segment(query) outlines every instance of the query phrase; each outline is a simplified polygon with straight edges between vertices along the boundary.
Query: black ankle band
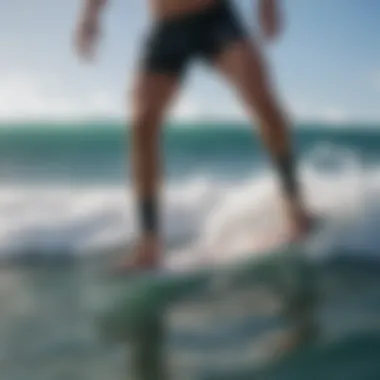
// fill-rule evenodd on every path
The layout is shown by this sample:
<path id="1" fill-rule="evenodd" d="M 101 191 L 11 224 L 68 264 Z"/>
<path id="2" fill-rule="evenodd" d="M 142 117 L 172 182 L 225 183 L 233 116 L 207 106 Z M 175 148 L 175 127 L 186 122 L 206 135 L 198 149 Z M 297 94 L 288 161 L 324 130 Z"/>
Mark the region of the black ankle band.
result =
<path id="1" fill-rule="evenodd" d="M 279 173 L 283 188 L 286 194 L 291 197 L 295 197 L 298 196 L 299 190 L 298 182 L 296 176 L 295 163 L 291 154 L 279 157 L 276 161 Z"/>
<path id="2" fill-rule="evenodd" d="M 143 233 L 156 233 L 158 229 L 158 218 L 157 205 L 155 200 L 151 199 L 147 199 L 140 201 L 139 207 L 140 223 L 140 227 Z"/>

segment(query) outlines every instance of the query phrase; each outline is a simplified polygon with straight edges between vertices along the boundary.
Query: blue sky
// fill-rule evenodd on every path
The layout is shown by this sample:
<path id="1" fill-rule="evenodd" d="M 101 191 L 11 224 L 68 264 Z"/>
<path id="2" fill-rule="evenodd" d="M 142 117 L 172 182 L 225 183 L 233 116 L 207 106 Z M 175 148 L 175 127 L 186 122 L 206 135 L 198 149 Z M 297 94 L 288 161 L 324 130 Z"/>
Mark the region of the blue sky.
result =
<path id="1" fill-rule="evenodd" d="M 80 0 L 1 0 L 0 5 L 0 119 L 23 118 L 68 118 L 99 116 L 113 116 L 120 117 L 128 113 L 127 91 L 132 84 L 134 67 L 139 51 L 139 43 L 147 29 L 149 14 L 144 0 L 110 0 L 110 5 L 104 16 L 104 33 L 96 65 L 83 65 L 77 60 L 72 51 L 71 38 L 79 7 Z M 286 31 L 279 42 L 265 48 L 279 88 L 281 97 L 297 120 L 325 120 L 335 122 L 350 120 L 380 121 L 380 0 L 282 0 L 286 18 Z M 201 64 L 195 64 L 189 74 L 181 96 L 172 111 L 171 117 L 186 120 L 206 117 L 215 118 L 245 118 L 243 108 L 233 93 L 219 77 Z M 235 0 L 236 7 L 246 26 L 252 33 L 258 33 L 255 10 L 257 0 Z"/>

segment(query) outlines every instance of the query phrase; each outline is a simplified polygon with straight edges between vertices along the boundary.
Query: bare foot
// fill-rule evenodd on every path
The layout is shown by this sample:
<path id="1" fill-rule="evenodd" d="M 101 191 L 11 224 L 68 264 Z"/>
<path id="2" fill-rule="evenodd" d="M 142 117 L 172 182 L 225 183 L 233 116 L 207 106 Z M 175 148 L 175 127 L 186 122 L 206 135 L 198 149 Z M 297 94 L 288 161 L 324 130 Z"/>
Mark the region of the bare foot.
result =
<path id="1" fill-rule="evenodd" d="M 161 245 L 158 238 L 154 237 L 146 237 L 141 240 L 138 244 L 134 252 L 132 257 L 127 257 L 122 260 L 115 268 L 117 273 L 121 274 L 125 274 L 139 272 L 148 270 L 152 270 L 158 267 L 160 263 L 161 253 Z"/>
<path id="2" fill-rule="evenodd" d="M 308 213 L 306 209 L 296 202 L 291 203 L 287 204 L 287 214 L 290 220 L 290 233 L 291 241 L 296 241 L 301 239 L 311 230 L 314 225 L 315 219 Z"/>

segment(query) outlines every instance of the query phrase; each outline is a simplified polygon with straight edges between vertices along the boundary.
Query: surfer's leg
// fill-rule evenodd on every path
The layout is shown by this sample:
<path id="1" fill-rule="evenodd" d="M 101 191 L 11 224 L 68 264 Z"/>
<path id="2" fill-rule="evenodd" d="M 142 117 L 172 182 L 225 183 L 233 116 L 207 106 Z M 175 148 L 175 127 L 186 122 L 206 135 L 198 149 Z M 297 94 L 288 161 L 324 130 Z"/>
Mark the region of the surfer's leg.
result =
<path id="1" fill-rule="evenodd" d="M 292 238 L 302 237 L 310 228 L 309 218 L 302 202 L 298 187 L 295 165 L 292 159 L 293 154 L 289 134 L 289 124 L 286 114 L 277 98 L 263 57 L 257 46 L 253 45 L 231 13 L 227 12 L 227 16 L 220 21 L 215 33 L 215 38 L 206 50 L 208 59 L 218 68 L 237 91 L 253 120 L 258 117 L 261 135 L 277 167 L 282 182 L 284 195 L 286 201 L 287 211 L 292 227 Z M 298 342 L 307 337 L 312 319 L 303 313 L 298 306 L 295 312 L 296 318 L 292 318 L 295 322 Z"/>
<path id="2" fill-rule="evenodd" d="M 214 61 L 216 65 L 237 91 L 253 120 L 258 119 L 261 135 L 276 166 L 281 180 L 287 213 L 290 218 L 293 238 L 301 237 L 309 228 L 310 224 L 301 197 L 290 138 L 288 119 L 276 95 L 263 57 L 259 49 L 246 38 L 242 38 L 231 43 L 218 55 Z"/>
<path id="3" fill-rule="evenodd" d="M 178 87 L 178 81 L 176 76 L 160 73 L 141 71 L 136 80 L 133 97 L 133 104 L 131 128 L 131 154 L 133 181 L 137 204 L 137 211 L 139 219 L 140 236 L 137 251 L 136 258 L 138 265 L 145 266 L 155 265 L 158 259 L 159 251 L 159 215 L 158 211 L 161 161 L 160 146 L 160 139 L 161 127 L 168 106 Z"/>
<path id="4" fill-rule="evenodd" d="M 220 70 L 237 91 L 252 117 L 257 116 L 259 120 L 261 134 L 272 157 L 276 164 L 281 178 L 289 214 L 293 223 L 295 235 L 302 234 L 307 223 L 300 200 L 294 162 L 292 158 L 292 151 L 289 136 L 287 118 L 276 97 L 268 74 L 266 65 L 259 49 L 252 44 L 247 34 L 235 15 L 233 7 L 225 3 L 209 21 L 202 36 L 201 47 L 201 55 L 209 62 Z"/>
<path id="5" fill-rule="evenodd" d="M 175 96 L 183 76 L 190 52 L 185 49 L 175 50 L 184 45 L 178 43 L 182 30 L 177 28 L 173 31 L 174 25 L 164 22 L 152 27 L 152 32 L 148 37 L 139 66 L 133 92 L 133 99 L 131 129 L 131 157 L 134 188 L 138 204 L 137 210 L 139 218 L 140 237 L 135 257 L 132 261 L 122 265 L 122 270 L 132 267 L 143 268 L 155 266 L 158 262 L 160 247 L 159 204 L 160 170 L 161 166 L 160 143 L 161 126 L 171 102 Z"/>

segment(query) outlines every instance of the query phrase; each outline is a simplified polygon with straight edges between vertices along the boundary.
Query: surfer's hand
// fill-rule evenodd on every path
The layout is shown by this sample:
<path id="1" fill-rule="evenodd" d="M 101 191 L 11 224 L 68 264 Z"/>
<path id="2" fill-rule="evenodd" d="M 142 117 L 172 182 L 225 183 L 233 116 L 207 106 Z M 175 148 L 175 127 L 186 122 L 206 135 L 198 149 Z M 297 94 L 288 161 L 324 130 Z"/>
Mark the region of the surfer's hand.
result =
<path id="1" fill-rule="evenodd" d="M 92 60 L 94 56 L 95 46 L 99 38 L 100 33 L 100 29 L 98 19 L 95 17 L 84 17 L 79 23 L 75 35 L 75 47 L 77 52 L 80 57 L 88 61 Z"/>
<path id="2" fill-rule="evenodd" d="M 271 41 L 277 38 L 281 34 L 282 30 L 282 22 L 278 5 L 276 0 L 261 0 L 260 3 L 259 16 L 259 20 L 262 32 L 264 36 L 267 40 Z"/>

